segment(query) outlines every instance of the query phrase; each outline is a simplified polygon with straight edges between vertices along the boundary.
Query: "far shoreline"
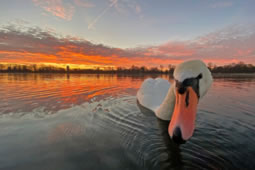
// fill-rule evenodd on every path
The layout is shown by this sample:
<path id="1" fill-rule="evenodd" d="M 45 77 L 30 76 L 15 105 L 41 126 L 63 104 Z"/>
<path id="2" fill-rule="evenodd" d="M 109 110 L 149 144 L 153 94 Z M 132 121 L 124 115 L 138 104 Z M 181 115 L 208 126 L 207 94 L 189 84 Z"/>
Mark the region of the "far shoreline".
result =
<path id="1" fill-rule="evenodd" d="M 0 72 L 0 74 L 17 74 L 15 75 L 22 74 L 20 75 L 29 74 L 40 74 L 55 75 L 59 74 L 64 75 L 111 75 L 128 76 L 141 76 L 150 75 L 154 76 L 163 75 L 171 77 L 173 77 L 173 73 L 166 73 L 162 72 L 156 73 L 131 73 L 113 72 L 85 72 L 87 73 L 81 72 Z M 212 76 L 215 78 L 230 78 L 247 77 L 255 77 L 255 73 L 213 73 L 212 71 Z"/>

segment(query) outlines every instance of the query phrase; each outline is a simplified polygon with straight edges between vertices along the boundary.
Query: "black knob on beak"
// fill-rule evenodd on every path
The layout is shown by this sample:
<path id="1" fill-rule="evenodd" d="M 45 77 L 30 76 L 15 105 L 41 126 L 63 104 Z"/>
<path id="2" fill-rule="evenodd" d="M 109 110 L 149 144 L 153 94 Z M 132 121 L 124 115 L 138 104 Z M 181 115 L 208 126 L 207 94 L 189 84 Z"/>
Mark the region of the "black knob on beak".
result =
<path id="1" fill-rule="evenodd" d="M 181 131 L 180 127 L 176 127 L 173 133 L 172 140 L 177 144 L 183 144 L 187 141 L 183 140 Z"/>

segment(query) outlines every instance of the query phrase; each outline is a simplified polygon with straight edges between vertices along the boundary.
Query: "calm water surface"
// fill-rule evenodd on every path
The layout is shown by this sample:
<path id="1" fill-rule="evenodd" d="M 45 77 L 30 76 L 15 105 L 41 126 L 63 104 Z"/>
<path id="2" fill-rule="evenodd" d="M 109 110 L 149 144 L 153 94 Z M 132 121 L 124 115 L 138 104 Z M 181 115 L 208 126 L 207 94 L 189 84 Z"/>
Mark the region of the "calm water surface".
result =
<path id="1" fill-rule="evenodd" d="M 90 170 L 99 169 L 109 170 L 160 169 L 255 169 L 255 78 L 248 77 L 230 78 L 215 78 L 213 85 L 207 95 L 200 101 L 196 121 L 196 129 L 193 136 L 185 145 L 177 146 L 171 141 L 167 133 L 168 122 L 158 120 L 150 111 L 140 108 L 137 104 L 135 94 L 146 76 L 87 75 L 41 74 L 0 74 L 0 169 L 69 169 L 86 169 Z M 171 80 L 166 75 L 164 78 Z"/>

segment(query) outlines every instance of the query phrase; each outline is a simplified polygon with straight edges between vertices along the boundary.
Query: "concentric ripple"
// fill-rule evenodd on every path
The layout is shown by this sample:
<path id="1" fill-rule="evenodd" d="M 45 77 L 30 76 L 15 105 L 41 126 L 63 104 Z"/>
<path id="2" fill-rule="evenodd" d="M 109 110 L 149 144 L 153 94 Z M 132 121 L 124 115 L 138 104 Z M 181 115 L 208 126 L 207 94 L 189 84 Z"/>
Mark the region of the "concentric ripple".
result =
<path id="1" fill-rule="evenodd" d="M 32 78 L 16 77 L 2 80 L 1 89 L 6 89 L 7 83 L 12 90 L 2 91 L 2 97 L 0 124 L 0 169 L 104 169 L 108 170 L 133 169 L 155 170 L 162 169 L 254 169 L 255 164 L 253 160 L 255 153 L 255 116 L 254 111 L 255 79 L 226 79 L 215 79 L 212 87 L 206 96 L 199 104 L 194 135 L 186 144 L 180 146 L 173 143 L 169 137 L 167 130 L 169 122 L 157 119 L 151 111 L 144 108 L 137 103 L 135 95 L 138 88 L 145 77 L 116 77 L 108 76 L 101 78 L 95 75 L 88 78 L 78 75 L 68 79 L 61 76 L 47 77 L 46 75 L 35 78 L 42 80 L 33 83 L 40 83 L 33 88 L 27 87 Z M 11 105 L 16 102 L 26 104 L 25 109 L 18 105 L 11 109 Z M 73 87 L 69 90 L 73 95 L 67 93 L 68 88 L 60 90 L 62 86 Z M 68 97 L 61 98 L 62 93 Z M 62 101 L 70 101 L 67 105 Z M 38 99 L 43 96 L 48 99 Z M 80 103 L 78 99 L 85 99 Z M 50 84 L 51 88 L 45 86 Z M 46 102 L 50 101 L 51 105 Z"/>

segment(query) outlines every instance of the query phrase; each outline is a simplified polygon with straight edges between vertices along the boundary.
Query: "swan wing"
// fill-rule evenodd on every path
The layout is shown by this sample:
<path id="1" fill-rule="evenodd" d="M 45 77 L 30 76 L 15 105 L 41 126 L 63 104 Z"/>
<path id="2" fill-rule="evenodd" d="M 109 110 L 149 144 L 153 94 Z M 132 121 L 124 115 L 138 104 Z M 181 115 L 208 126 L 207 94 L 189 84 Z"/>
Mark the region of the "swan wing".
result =
<path id="1" fill-rule="evenodd" d="M 151 110 L 155 112 L 157 110 L 164 100 L 167 94 L 170 87 L 170 85 L 169 81 L 161 78 L 154 79 L 150 78 L 147 78 L 142 84 L 140 88 L 137 93 L 137 99 L 142 106 Z"/>

